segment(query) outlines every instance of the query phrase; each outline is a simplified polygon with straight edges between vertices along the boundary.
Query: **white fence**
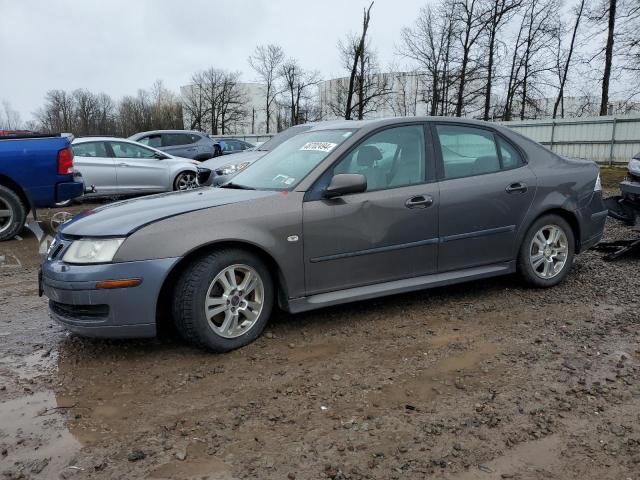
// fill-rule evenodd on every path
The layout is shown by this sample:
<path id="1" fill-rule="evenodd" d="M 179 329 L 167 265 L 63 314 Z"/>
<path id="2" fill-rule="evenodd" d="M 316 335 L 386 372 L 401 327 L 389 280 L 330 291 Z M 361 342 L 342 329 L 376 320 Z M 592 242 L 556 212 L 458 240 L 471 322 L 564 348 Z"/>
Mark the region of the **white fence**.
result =
<path id="1" fill-rule="evenodd" d="M 546 146 L 555 152 L 564 156 L 576 158 L 586 158 L 609 164 L 622 163 L 626 164 L 636 153 L 640 152 L 640 115 L 632 116 L 617 116 L 585 118 L 532 120 L 500 122 L 504 125 Z"/>
<path id="2" fill-rule="evenodd" d="M 500 123 L 546 146 L 555 152 L 564 156 L 575 158 L 586 158 L 595 160 L 600 163 L 613 164 L 626 164 L 635 154 L 640 152 L 640 115 L 612 116 L 583 118 L 512 121 Z M 272 134 L 257 135 L 249 134 L 247 135 L 235 135 L 231 137 L 240 139 L 253 143 L 263 142 L 271 138 Z"/>

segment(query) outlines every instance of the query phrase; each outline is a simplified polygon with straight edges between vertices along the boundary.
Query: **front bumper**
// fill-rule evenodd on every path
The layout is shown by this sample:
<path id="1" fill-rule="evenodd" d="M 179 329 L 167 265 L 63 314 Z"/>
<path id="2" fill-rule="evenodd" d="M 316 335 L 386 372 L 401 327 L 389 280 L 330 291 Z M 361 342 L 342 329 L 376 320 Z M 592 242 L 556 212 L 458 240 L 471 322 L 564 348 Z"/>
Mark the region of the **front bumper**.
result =
<path id="1" fill-rule="evenodd" d="M 640 196 L 640 182 L 634 181 L 630 179 L 626 179 L 620 183 L 620 188 L 623 196 L 634 196 L 632 197 Z"/>
<path id="2" fill-rule="evenodd" d="M 47 260 L 42 265 L 42 291 L 49 299 L 49 313 L 54 320 L 69 330 L 82 336 L 113 338 L 135 338 L 152 337 L 156 335 L 156 307 L 161 288 L 169 272 L 179 259 L 174 258 L 96 265 L 70 265 L 58 260 Z M 136 287 L 108 289 L 96 289 L 96 283 L 101 281 L 139 278 L 143 282 Z"/>

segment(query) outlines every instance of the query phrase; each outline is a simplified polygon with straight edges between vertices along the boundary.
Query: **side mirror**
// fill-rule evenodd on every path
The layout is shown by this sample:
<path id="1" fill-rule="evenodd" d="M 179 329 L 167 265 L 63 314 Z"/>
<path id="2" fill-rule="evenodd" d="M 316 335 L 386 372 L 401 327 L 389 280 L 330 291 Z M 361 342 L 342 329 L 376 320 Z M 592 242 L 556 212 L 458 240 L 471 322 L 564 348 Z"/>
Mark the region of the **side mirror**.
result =
<path id="1" fill-rule="evenodd" d="M 327 198 L 333 198 L 348 194 L 359 193 L 365 192 L 367 189 L 367 180 L 365 176 L 361 174 L 338 174 L 333 176 L 329 185 L 324 192 L 324 196 Z"/>
<path id="2" fill-rule="evenodd" d="M 159 160 L 163 160 L 168 158 L 170 158 L 164 155 L 159 153 L 155 153 L 153 157 Z"/>

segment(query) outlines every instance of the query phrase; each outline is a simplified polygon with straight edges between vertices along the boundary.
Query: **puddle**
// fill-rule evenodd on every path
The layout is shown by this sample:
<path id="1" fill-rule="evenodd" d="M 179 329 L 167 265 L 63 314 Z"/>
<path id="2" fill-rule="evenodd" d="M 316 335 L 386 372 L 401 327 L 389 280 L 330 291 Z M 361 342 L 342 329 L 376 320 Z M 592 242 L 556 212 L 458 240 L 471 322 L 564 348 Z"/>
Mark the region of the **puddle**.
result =
<path id="1" fill-rule="evenodd" d="M 42 478 L 57 478 L 60 472 L 67 469 L 81 445 L 64 426 L 63 412 L 68 406 L 57 404 L 55 395 L 50 392 L 40 392 L 31 395 L 0 403 L 0 445 L 7 450 L 7 456 L 1 459 L 3 467 L 12 469 L 15 473 L 22 472 L 26 478 L 36 475 Z"/>

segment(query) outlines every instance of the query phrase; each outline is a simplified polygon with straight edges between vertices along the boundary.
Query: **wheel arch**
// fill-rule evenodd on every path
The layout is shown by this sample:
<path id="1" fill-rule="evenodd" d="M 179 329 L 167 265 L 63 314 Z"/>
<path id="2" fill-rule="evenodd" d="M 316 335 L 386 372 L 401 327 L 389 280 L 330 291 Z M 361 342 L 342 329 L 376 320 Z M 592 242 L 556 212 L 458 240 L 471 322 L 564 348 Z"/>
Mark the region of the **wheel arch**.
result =
<path id="1" fill-rule="evenodd" d="M 18 183 L 10 177 L 2 174 L 0 174 L 0 185 L 1 185 L 15 192 L 23 203 L 27 212 L 28 213 L 32 208 L 32 204 L 29 198 L 26 193 Z"/>
<path id="2" fill-rule="evenodd" d="M 245 250 L 257 256 L 263 260 L 272 274 L 278 303 L 281 308 L 286 308 L 288 301 L 288 290 L 285 277 L 279 265 L 273 256 L 262 248 L 249 242 L 238 240 L 220 240 L 201 246 L 189 252 L 175 264 L 166 276 L 160 290 L 156 304 L 156 321 L 159 333 L 166 332 L 172 329 L 173 321 L 171 317 L 171 309 L 172 291 L 179 277 L 192 261 L 213 251 L 232 248 Z"/>
<path id="3" fill-rule="evenodd" d="M 524 239 L 526 234 L 533 224 L 543 216 L 553 214 L 557 215 L 564 219 L 568 223 L 572 230 L 574 237 L 574 248 L 576 253 L 580 253 L 580 242 L 581 234 L 579 222 L 575 212 L 561 207 L 552 207 L 544 210 L 534 217 L 532 219 L 528 224 L 526 229 L 523 229 L 521 236 L 518 243 L 518 250 Z"/>

